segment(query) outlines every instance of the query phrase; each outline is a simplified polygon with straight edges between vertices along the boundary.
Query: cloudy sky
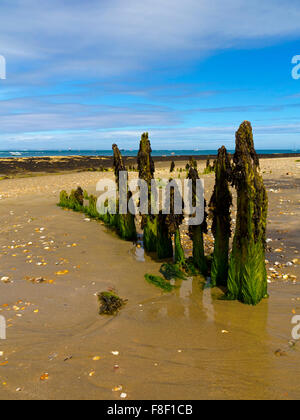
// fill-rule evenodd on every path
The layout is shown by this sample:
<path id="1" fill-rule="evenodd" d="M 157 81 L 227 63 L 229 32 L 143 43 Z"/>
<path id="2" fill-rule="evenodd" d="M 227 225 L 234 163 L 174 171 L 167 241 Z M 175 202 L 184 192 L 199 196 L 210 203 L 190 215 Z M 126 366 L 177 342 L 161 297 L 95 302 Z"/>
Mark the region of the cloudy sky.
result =
<path id="1" fill-rule="evenodd" d="M 292 57 L 300 54 L 300 4 L 299 0 L 187 0 L 37 0 L 0 0 L 0 53 L 6 60 L 6 80 L 0 80 L 0 150 L 38 149 L 110 149 L 112 141 L 124 148 L 136 149 L 141 132 L 149 131 L 154 149 L 215 149 L 224 144 L 231 149 L 234 144 L 234 134 L 239 124 L 246 119 L 253 123 L 257 149 L 275 148 L 279 149 L 300 148 L 300 81 L 292 78 Z"/>

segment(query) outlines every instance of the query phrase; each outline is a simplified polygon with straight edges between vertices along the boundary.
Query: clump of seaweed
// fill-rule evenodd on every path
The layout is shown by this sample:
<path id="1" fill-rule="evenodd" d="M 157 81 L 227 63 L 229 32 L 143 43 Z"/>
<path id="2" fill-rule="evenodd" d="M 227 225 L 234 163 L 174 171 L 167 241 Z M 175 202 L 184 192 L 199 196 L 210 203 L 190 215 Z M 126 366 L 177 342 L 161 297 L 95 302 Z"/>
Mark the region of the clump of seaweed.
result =
<path id="1" fill-rule="evenodd" d="M 127 300 L 122 299 L 114 293 L 112 292 L 102 292 L 98 294 L 98 298 L 100 305 L 99 315 L 114 315 L 126 304 Z"/>
<path id="2" fill-rule="evenodd" d="M 187 280 L 187 277 L 181 265 L 177 264 L 172 264 L 166 263 L 161 266 L 160 272 L 164 277 L 147 274 L 145 275 L 145 279 L 150 283 L 162 289 L 167 292 L 170 292 L 176 288 L 176 286 L 171 284 L 170 281 L 181 280 Z"/>
<path id="3" fill-rule="evenodd" d="M 182 280 L 186 280 L 187 278 L 186 274 L 182 271 L 181 267 L 175 264 L 172 264 L 166 263 L 162 265 L 160 269 L 160 272 L 164 277 L 167 280 L 177 279 Z"/>
<path id="4" fill-rule="evenodd" d="M 229 242 L 231 235 L 231 223 L 230 208 L 232 204 L 232 195 L 229 188 L 229 183 L 232 177 L 232 171 L 226 148 L 224 146 L 218 150 L 218 157 L 215 166 L 215 184 L 213 193 L 209 204 L 210 216 L 212 219 L 212 232 L 215 238 L 214 251 L 212 256 L 211 275 L 211 286 L 227 286 L 229 249 Z"/>
<path id="5" fill-rule="evenodd" d="M 167 292 L 170 292 L 174 290 L 175 288 L 175 286 L 171 285 L 169 281 L 164 278 L 160 276 L 150 275 L 152 274 L 147 274 L 146 273 L 145 278 L 147 282 L 156 286 Z"/>
<path id="6" fill-rule="evenodd" d="M 58 205 L 59 206 L 63 208 L 68 208 L 69 204 L 69 197 L 66 191 L 64 190 L 60 192 L 60 197 Z"/>
<path id="7" fill-rule="evenodd" d="M 254 305 L 258 304 L 264 297 L 267 297 L 267 275 L 265 263 L 266 230 L 267 218 L 268 200 L 262 177 L 259 171 L 259 159 L 254 147 L 252 128 L 250 122 L 246 121 L 241 124 L 236 134 L 236 151 L 234 156 L 233 183 L 237 190 L 237 219 L 236 230 L 233 242 L 233 246 L 229 264 L 228 285 L 228 291 L 227 298 L 232 299 L 237 299 L 244 303 Z"/>
<path id="8" fill-rule="evenodd" d="M 79 187 L 75 190 L 72 190 L 70 195 L 68 195 L 66 191 L 61 191 L 60 196 L 60 200 L 58 204 L 61 207 L 70 209 L 78 212 L 83 210 L 84 197 L 84 193 L 81 187 Z"/>

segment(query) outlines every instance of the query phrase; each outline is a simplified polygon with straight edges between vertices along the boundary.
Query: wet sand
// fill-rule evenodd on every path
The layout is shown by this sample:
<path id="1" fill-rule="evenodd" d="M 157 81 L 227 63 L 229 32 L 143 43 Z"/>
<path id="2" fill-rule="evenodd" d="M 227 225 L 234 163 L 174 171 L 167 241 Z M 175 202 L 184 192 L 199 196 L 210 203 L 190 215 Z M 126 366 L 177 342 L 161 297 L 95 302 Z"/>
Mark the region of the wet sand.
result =
<path id="1" fill-rule="evenodd" d="M 0 180 L 7 177 L 24 177 L 42 175 L 48 173 L 58 174 L 63 173 L 90 171 L 103 171 L 113 166 L 113 156 L 53 156 L 45 157 L 18 157 L 0 158 Z M 179 164 L 182 160 L 186 162 L 190 157 L 184 156 L 154 156 L 153 159 L 156 164 L 170 165 L 170 159 Z M 277 154 L 263 155 L 259 155 L 259 157 L 275 159 L 293 157 L 296 159 L 300 157 L 300 153 L 285 153 L 281 154 Z M 137 166 L 137 158 L 132 156 L 123 156 L 124 164 L 128 167 Z M 217 155 L 197 155 L 192 157 L 201 164 L 208 159 L 212 160 L 216 159 Z"/>
<path id="2" fill-rule="evenodd" d="M 202 289 L 203 279 L 197 278 L 183 281 L 173 293 L 165 294 L 144 280 L 144 273 L 157 274 L 161 264 L 147 256 L 144 263 L 135 261 L 135 245 L 122 241 L 100 223 L 85 220 L 84 215 L 62 210 L 56 206 L 60 189 L 69 190 L 79 185 L 93 192 L 100 177 L 113 177 L 112 173 L 101 174 L 92 172 L 5 180 L 0 181 L 0 278 L 9 277 L 8 283 L 0 281 L 0 315 L 5 316 L 8 325 L 7 340 L 0 341 L 0 399 L 121 399 L 121 393 L 127 393 L 127 399 L 300 399 L 300 342 L 291 344 L 292 316 L 300 314 L 300 270 L 297 262 L 289 266 L 284 265 L 299 258 L 299 232 L 300 168 L 296 158 L 261 159 L 261 165 L 270 199 L 268 235 L 268 266 L 270 298 L 255 307 L 219 300 L 220 289 Z M 128 299 L 128 303 L 116 317 L 100 317 L 96 293 L 114 288 L 121 297 Z M 212 191 L 214 175 L 204 175 L 206 198 L 209 199 Z M 157 163 L 157 177 L 167 176 L 170 163 Z M 45 283 L 31 283 L 30 278 L 44 277 Z M 206 239 L 208 250 L 212 247 L 211 234 Z M 186 161 L 176 162 L 176 168 L 185 167 Z M 188 256 L 190 246 L 187 240 L 186 247 Z M 199 165 L 202 171 L 205 163 Z"/>

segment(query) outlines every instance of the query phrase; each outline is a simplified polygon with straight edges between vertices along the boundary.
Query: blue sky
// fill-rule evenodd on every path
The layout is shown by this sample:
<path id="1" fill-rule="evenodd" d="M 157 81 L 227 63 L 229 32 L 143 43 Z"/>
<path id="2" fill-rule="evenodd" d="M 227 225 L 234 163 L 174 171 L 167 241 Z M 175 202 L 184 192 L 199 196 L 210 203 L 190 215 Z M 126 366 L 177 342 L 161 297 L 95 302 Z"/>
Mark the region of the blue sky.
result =
<path id="1" fill-rule="evenodd" d="M 0 150 L 41 149 L 110 149 L 112 143 L 117 142 L 120 147 L 136 149 L 142 131 L 149 131 L 154 149 L 218 149 L 222 144 L 233 149 L 235 130 L 244 119 L 251 120 L 254 129 L 256 148 L 261 149 L 277 148 L 281 149 L 300 148 L 300 81 L 292 78 L 292 57 L 300 54 L 300 0 L 251 0 L 142 0 L 85 0 L 0 0 L 0 55 L 5 57 L 7 65 L 7 79 L 0 81 Z"/>

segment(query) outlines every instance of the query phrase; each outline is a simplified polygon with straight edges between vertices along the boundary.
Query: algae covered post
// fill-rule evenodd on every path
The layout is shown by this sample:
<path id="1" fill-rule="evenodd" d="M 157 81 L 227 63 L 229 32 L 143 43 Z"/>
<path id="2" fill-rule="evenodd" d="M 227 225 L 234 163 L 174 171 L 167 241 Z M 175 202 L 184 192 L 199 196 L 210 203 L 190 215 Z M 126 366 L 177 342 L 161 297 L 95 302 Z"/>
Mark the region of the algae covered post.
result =
<path id="1" fill-rule="evenodd" d="M 215 166 L 215 184 L 209 207 L 212 220 L 212 231 L 215 241 L 214 246 L 214 250 L 212 258 L 211 273 L 211 282 L 212 286 L 227 286 L 228 267 L 229 247 L 229 242 L 231 234 L 231 223 L 230 208 L 232 204 L 232 195 L 230 191 L 229 184 L 231 177 L 231 167 L 226 148 L 224 146 L 218 150 L 218 157 Z"/>
<path id="2" fill-rule="evenodd" d="M 232 299 L 238 299 L 245 303 L 255 305 L 267 296 L 267 275 L 265 261 L 266 227 L 267 219 L 268 200 L 262 177 L 260 173 L 258 157 L 254 147 L 252 128 L 250 122 L 246 121 L 241 124 L 236 134 L 236 149 L 234 157 L 233 182 L 237 190 L 237 219 L 236 230 L 233 242 L 232 253 L 230 259 L 228 279 L 228 297 Z"/>
<path id="3" fill-rule="evenodd" d="M 207 275 L 207 264 L 205 256 L 204 249 L 203 233 L 207 233 L 207 224 L 206 219 L 207 215 L 204 211 L 204 220 L 201 225 L 192 225 L 189 229 L 189 233 L 193 243 L 193 264 L 202 274 Z M 196 168 L 190 167 L 189 170 L 188 177 L 192 182 L 192 203 L 194 207 L 199 205 L 200 199 L 197 195 L 196 183 L 199 178 L 198 172 Z M 205 201 L 204 204 L 205 207 Z"/>
<path id="4" fill-rule="evenodd" d="M 179 192 L 175 190 L 177 186 L 172 186 L 170 189 L 170 211 L 165 220 L 170 235 L 174 235 L 174 251 L 175 263 L 181 265 L 185 265 L 185 255 L 184 250 L 182 246 L 181 240 L 180 227 L 184 219 L 183 214 L 176 214 L 175 203 L 175 194 Z"/>
<path id="5" fill-rule="evenodd" d="M 157 248 L 157 216 L 150 214 L 151 198 L 151 182 L 154 177 L 155 168 L 153 158 L 152 160 L 151 153 L 152 151 L 148 133 L 143 133 L 141 137 L 140 146 L 137 159 L 138 164 L 139 178 L 145 180 L 148 185 L 148 192 L 149 204 L 148 215 L 142 215 L 142 228 L 144 231 L 144 247 L 146 251 L 151 252 L 156 252 Z"/>
<path id="6" fill-rule="evenodd" d="M 125 165 L 124 165 L 122 156 L 118 147 L 116 144 L 114 144 L 112 145 L 113 155 L 113 167 L 117 185 L 119 185 L 119 173 L 123 171 L 126 171 Z"/>
<path id="7" fill-rule="evenodd" d="M 159 259 L 163 259 L 172 258 L 173 256 L 173 247 L 171 235 L 168 228 L 167 224 L 166 215 L 162 214 L 161 210 L 157 218 L 157 255 Z"/>
<path id="8" fill-rule="evenodd" d="M 116 179 L 117 187 L 119 191 L 119 195 L 125 197 L 126 205 L 126 210 L 125 214 L 121 214 L 120 207 L 120 200 L 119 198 L 117 209 L 118 207 L 118 213 L 114 218 L 113 216 L 112 224 L 114 224 L 118 230 L 121 237 L 126 240 L 135 240 L 137 236 L 135 222 L 135 216 L 128 212 L 128 202 L 132 196 L 127 187 L 120 180 L 120 173 L 127 173 L 126 169 L 123 162 L 122 156 L 117 145 L 115 143 L 112 147 L 114 156 L 113 165 Z M 121 184 L 121 190 L 119 189 Z"/>

